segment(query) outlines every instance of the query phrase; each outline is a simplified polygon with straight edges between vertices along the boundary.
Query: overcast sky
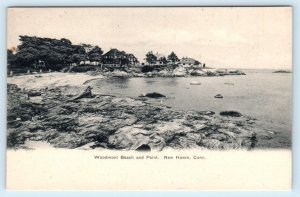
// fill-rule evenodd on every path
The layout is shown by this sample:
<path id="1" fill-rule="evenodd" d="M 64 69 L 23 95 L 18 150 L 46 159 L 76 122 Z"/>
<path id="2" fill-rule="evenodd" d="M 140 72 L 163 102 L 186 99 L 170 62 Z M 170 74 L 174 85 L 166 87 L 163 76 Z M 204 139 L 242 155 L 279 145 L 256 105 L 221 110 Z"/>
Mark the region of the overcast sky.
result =
<path id="1" fill-rule="evenodd" d="M 77 44 L 82 43 L 97 45 L 106 52 L 111 48 L 116 48 L 134 54 L 140 61 L 144 61 L 145 54 L 151 50 L 166 55 L 173 51 L 181 58 L 187 56 L 205 62 L 207 66 L 216 67 L 255 68 L 285 68 L 290 69 L 292 65 L 292 8 L 284 8 L 275 7 L 271 8 L 8 8 L 8 31 L 7 48 L 19 45 L 18 36 L 23 35 L 56 38 L 66 38 Z"/>

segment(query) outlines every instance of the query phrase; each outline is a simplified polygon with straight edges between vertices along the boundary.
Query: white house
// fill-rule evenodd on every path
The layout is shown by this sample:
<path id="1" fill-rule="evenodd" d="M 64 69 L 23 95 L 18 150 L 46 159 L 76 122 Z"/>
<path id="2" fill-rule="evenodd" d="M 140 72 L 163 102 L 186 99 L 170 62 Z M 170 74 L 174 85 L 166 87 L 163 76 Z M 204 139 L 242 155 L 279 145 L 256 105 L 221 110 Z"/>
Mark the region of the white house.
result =
<path id="1" fill-rule="evenodd" d="M 196 66 L 199 67 L 203 67 L 202 63 L 192 58 L 184 57 L 178 62 L 179 67 L 180 66 L 185 67 L 192 67 Z"/>

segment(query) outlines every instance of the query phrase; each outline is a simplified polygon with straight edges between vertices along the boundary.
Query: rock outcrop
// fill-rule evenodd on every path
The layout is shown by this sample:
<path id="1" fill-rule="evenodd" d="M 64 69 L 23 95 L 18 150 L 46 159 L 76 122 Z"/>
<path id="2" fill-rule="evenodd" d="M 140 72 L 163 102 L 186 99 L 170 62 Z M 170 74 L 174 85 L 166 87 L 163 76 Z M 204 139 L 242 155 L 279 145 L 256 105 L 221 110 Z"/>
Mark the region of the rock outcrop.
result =
<path id="1" fill-rule="evenodd" d="M 46 141 L 55 147 L 64 148 L 98 148 L 130 150 L 147 151 L 153 150 L 197 148 L 218 149 L 253 148 L 257 140 L 256 134 L 252 129 L 254 124 L 252 118 L 244 115 L 238 116 L 229 112 L 224 116 L 220 116 L 210 111 L 177 111 L 164 106 L 152 104 L 146 101 L 126 97 L 122 98 L 106 95 L 91 95 L 90 89 L 68 86 L 35 90 L 41 93 L 39 102 L 28 97 L 26 92 L 13 85 L 8 84 L 8 141 L 7 143 L 9 148 L 26 148 L 27 141 Z"/>
<path id="2" fill-rule="evenodd" d="M 211 76 L 211 77 L 215 76 L 236 75 L 245 75 L 245 73 L 239 70 L 232 70 L 226 71 L 222 70 L 194 68 L 187 68 L 183 67 L 169 68 L 166 66 L 165 68 L 152 66 L 154 67 L 148 66 L 144 66 L 148 69 L 138 68 L 133 67 L 131 68 L 123 68 L 123 70 L 121 70 L 115 69 L 115 70 L 111 72 L 110 70 L 96 71 L 88 71 L 88 74 L 93 75 L 101 74 L 101 75 L 109 77 L 124 77 L 122 78 L 129 77 L 184 77 L 195 76 L 193 77 L 202 76 Z"/>
<path id="3" fill-rule="evenodd" d="M 178 77 L 183 77 L 187 75 L 187 70 L 185 68 L 179 67 L 173 70 L 173 76 Z"/>

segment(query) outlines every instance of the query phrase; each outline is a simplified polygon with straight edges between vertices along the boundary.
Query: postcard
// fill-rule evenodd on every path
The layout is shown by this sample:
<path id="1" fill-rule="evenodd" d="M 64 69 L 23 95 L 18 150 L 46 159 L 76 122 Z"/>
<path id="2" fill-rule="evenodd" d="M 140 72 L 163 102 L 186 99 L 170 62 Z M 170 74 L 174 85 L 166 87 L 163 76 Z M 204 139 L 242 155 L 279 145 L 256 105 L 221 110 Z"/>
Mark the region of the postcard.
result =
<path id="1" fill-rule="evenodd" d="M 13 7 L 7 8 L 7 144 L 6 185 L 8 190 L 54 190 L 165 191 L 176 190 L 199 191 L 235 191 L 290 190 L 292 183 L 292 38 L 292 7 L 276 7 Z"/>

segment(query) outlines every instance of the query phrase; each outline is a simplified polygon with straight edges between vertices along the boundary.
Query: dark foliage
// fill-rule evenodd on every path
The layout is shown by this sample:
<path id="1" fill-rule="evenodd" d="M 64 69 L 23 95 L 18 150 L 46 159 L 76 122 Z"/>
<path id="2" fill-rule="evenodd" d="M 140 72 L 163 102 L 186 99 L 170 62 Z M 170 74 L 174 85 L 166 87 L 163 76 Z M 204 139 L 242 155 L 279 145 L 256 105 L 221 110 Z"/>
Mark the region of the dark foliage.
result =
<path id="1" fill-rule="evenodd" d="M 157 61 L 157 57 L 154 55 L 152 51 L 149 51 L 146 55 L 146 60 L 149 64 L 153 64 Z"/>
<path id="2" fill-rule="evenodd" d="M 8 63 L 11 68 L 20 68 L 27 67 L 37 69 L 39 68 L 43 69 L 60 70 L 65 67 L 74 64 L 78 65 L 82 62 L 89 61 L 94 61 L 98 62 L 101 60 L 101 56 L 103 52 L 100 47 L 96 46 L 95 47 L 86 44 L 74 45 L 70 40 L 63 38 L 59 40 L 59 39 L 44 38 L 27 36 L 20 36 L 21 44 L 18 46 L 15 54 L 10 50 L 7 51 L 7 55 Z"/>
<path id="3" fill-rule="evenodd" d="M 170 52 L 172 53 L 168 56 L 168 60 L 174 63 L 180 60 L 178 58 L 177 56 L 174 52 Z"/>
<path id="4" fill-rule="evenodd" d="M 154 69 L 154 67 L 149 66 L 145 66 L 143 67 L 142 67 L 141 71 L 144 73 L 148 72 L 152 72 Z"/>

